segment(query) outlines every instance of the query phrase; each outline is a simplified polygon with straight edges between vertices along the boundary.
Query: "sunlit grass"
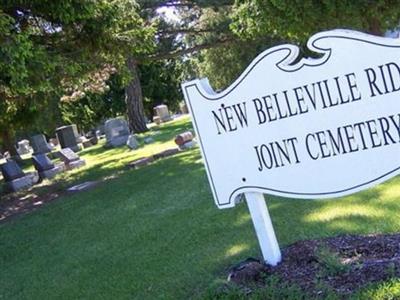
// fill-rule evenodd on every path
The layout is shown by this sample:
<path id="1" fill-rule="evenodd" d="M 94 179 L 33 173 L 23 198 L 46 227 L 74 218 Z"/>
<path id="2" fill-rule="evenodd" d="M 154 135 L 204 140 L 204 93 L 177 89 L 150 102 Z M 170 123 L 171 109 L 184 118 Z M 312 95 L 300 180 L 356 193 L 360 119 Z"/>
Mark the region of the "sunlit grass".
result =
<path id="1" fill-rule="evenodd" d="M 199 149 L 194 149 L 160 160 L 140 169 L 126 169 L 126 164 L 135 159 L 153 154 L 175 145 L 173 139 L 176 134 L 191 128 L 190 121 L 186 118 L 154 128 L 149 132 L 138 137 L 142 147 L 132 152 L 126 148 L 104 149 L 102 144 L 83 150 L 80 154 L 88 163 L 84 168 L 65 173 L 46 185 L 57 183 L 63 188 L 82 181 L 110 178 L 91 190 L 66 196 L 34 212 L 0 225 L 0 299 L 195 299 L 205 296 L 205 291 L 216 282 L 226 278 L 229 267 L 250 256 L 261 257 L 250 216 L 244 203 L 232 209 L 218 210 L 214 204 L 202 161 Z M 397 177 L 384 184 L 347 197 L 325 200 L 296 200 L 265 196 L 280 245 L 284 247 L 298 240 L 325 237 L 348 233 L 361 234 L 400 232 L 400 178 Z M 364 295 L 378 298 L 383 294 L 398 293 L 398 283 L 368 287 Z M 265 295 L 298 295 L 298 291 L 291 292 L 289 286 L 287 291 L 270 291 L 261 293 L 260 300 Z M 154 140 L 152 144 L 144 145 L 143 139 L 151 135 Z M 43 186 L 34 192 L 46 193 L 47 187 Z"/>

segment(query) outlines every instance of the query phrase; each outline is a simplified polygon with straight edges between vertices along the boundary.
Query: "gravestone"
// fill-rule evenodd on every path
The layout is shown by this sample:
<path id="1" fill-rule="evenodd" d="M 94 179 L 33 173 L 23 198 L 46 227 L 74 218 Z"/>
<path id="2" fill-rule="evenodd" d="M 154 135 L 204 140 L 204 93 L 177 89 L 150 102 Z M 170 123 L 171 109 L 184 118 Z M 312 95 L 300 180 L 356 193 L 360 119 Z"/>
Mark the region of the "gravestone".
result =
<path id="1" fill-rule="evenodd" d="M 86 164 L 85 160 L 81 159 L 76 153 L 69 148 L 63 148 L 65 149 L 61 149 L 58 154 L 60 158 L 65 164 L 66 169 L 69 170 L 83 166 Z"/>
<path id="2" fill-rule="evenodd" d="M 171 148 L 160 152 L 153 155 L 153 157 L 155 160 L 167 157 L 172 156 L 178 153 L 179 153 L 179 148 Z"/>
<path id="3" fill-rule="evenodd" d="M 178 145 L 180 150 L 184 150 L 193 148 L 197 146 L 197 144 L 195 140 L 194 141 L 193 133 L 190 131 L 186 131 L 176 136 L 174 142 Z"/>
<path id="4" fill-rule="evenodd" d="M 77 142 L 77 139 L 79 136 L 76 125 L 72 124 L 74 125 L 63 126 L 56 129 L 56 134 L 60 144 L 61 148 L 69 148 L 76 152 L 80 150 L 81 149 Z"/>
<path id="5" fill-rule="evenodd" d="M 8 161 L 0 166 L 0 167 L 5 183 L 6 190 L 10 190 L 14 192 L 31 186 L 37 182 L 39 178 L 37 172 L 32 172 L 25 174 L 16 162 L 12 160 L 8 160 Z"/>
<path id="6" fill-rule="evenodd" d="M 122 119 L 118 118 L 114 118 L 116 119 L 110 119 L 105 122 L 105 124 L 106 146 L 111 147 L 118 147 L 126 144 L 129 136 L 130 134 L 128 126 L 126 121 Z"/>
<path id="7" fill-rule="evenodd" d="M 143 157 L 135 160 L 129 163 L 128 166 L 130 168 L 137 168 L 142 167 L 154 161 L 153 155 L 148 157 Z"/>
<path id="8" fill-rule="evenodd" d="M 128 143 L 126 143 L 129 148 L 133 150 L 138 148 L 139 146 L 139 144 L 135 136 L 133 135 L 129 135 L 127 142 Z"/>
<path id="9" fill-rule="evenodd" d="M 159 116 L 158 117 L 162 120 L 160 121 L 165 122 L 172 120 L 172 119 L 167 106 L 165 105 L 159 105 L 153 108 L 155 117 Z"/>
<path id="10" fill-rule="evenodd" d="M 35 154 L 42 153 L 46 153 L 51 152 L 52 148 L 51 147 L 47 142 L 45 136 L 42 134 L 37 134 L 39 135 L 35 135 L 30 138 L 31 143 L 34 153 Z"/>
<path id="11" fill-rule="evenodd" d="M 83 183 L 75 185 L 67 189 L 68 192 L 79 192 L 87 190 L 94 187 L 99 184 L 99 181 L 88 181 Z"/>
<path id="12" fill-rule="evenodd" d="M 179 106 L 180 106 L 180 110 L 182 114 L 187 114 L 189 113 L 188 108 L 186 104 L 186 102 L 181 102 Z"/>
<path id="13" fill-rule="evenodd" d="M 55 165 L 47 156 L 46 154 L 38 154 L 32 156 L 32 160 L 35 168 L 39 173 L 39 177 L 42 179 L 47 178 L 49 179 L 54 177 L 58 174 L 64 171 L 64 165 L 63 163 Z"/>
<path id="14" fill-rule="evenodd" d="M 158 125 L 160 125 L 162 121 L 160 117 L 158 116 L 154 116 L 153 118 L 153 122 Z"/>
<path id="15" fill-rule="evenodd" d="M 18 178 L 25 176 L 24 172 L 22 170 L 16 162 L 12 160 L 8 160 L 6 163 L 1 165 L 1 169 L 3 176 L 4 180 L 7 182 L 11 181 Z"/>
<path id="16" fill-rule="evenodd" d="M 30 153 L 31 149 L 30 145 L 29 140 L 23 139 L 25 140 L 22 140 L 17 143 L 18 147 L 17 151 L 19 155 L 27 154 Z"/>
<path id="17" fill-rule="evenodd" d="M 49 141 L 53 146 L 55 146 L 59 145 L 58 139 L 56 138 L 50 138 Z"/>

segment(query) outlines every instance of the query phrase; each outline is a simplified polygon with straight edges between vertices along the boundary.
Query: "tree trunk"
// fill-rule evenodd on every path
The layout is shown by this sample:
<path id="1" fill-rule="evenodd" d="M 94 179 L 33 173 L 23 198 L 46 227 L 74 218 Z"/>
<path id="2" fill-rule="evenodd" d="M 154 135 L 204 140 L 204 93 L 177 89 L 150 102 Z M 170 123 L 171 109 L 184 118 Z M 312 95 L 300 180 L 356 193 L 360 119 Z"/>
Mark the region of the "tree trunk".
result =
<path id="1" fill-rule="evenodd" d="M 132 79 L 126 88 L 125 92 L 126 96 L 125 100 L 127 105 L 127 109 L 128 121 L 131 132 L 138 133 L 144 132 L 148 130 L 146 123 L 143 105 L 143 100 L 141 84 L 138 70 L 136 61 L 131 57 L 127 61 L 127 65 L 130 72 L 132 76 Z"/>
<path id="2" fill-rule="evenodd" d="M 373 18 L 369 21 L 369 25 L 368 32 L 373 35 L 379 36 L 383 36 L 383 32 L 382 31 L 381 26 L 378 19 L 374 18 Z"/>
<path id="3" fill-rule="evenodd" d="M 11 157 L 17 157 L 19 156 L 16 150 L 14 140 L 14 133 L 12 129 L 6 129 L 1 131 L 1 140 L 3 147 L 2 151 L 4 152 L 8 151 Z"/>

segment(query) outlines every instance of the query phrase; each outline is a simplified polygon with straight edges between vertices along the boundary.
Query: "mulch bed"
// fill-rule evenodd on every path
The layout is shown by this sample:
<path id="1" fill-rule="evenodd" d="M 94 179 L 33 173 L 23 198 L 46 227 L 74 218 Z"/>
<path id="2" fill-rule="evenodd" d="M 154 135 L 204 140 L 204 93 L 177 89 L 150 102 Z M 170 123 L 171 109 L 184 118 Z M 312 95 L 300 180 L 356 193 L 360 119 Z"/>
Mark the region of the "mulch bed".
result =
<path id="1" fill-rule="evenodd" d="M 347 235 L 324 239 L 299 241 L 282 250 L 283 261 L 275 267 L 266 266 L 252 259 L 246 261 L 233 268 L 229 275 L 229 280 L 245 288 L 254 285 L 262 285 L 263 279 L 274 274 L 282 282 L 295 285 L 314 297 L 322 294 L 321 286 L 325 286 L 339 295 L 346 296 L 368 284 L 383 281 L 395 277 L 400 277 L 400 234 L 392 234 L 390 235 L 373 235 L 365 236 Z"/>

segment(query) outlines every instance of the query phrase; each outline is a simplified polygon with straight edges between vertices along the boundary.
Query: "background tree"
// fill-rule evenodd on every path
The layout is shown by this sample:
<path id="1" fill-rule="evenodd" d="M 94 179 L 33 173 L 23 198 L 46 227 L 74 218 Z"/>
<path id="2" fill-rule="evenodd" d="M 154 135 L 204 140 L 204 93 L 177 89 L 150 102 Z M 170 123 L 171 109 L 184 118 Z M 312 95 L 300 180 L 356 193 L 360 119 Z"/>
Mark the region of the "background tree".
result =
<path id="1" fill-rule="evenodd" d="M 84 96 L 73 101 L 61 101 L 59 104 L 63 122 L 69 124 L 76 124 L 80 131 L 86 132 L 95 127 L 106 119 L 124 115 L 126 111 L 126 104 L 124 100 L 124 87 L 126 84 L 124 77 L 119 74 L 114 74 L 106 81 L 107 87 L 103 93 L 93 92 L 89 92 Z"/>
<path id="2" fill-rule="evenodd" d="M 116 0 L 112 1 L 100 0 L 67 0 L 57 1 L 35 0 L 30 1 L 14 0 L 0 3 L 0 110 L 0 134 L 3 147 L 15 153 L 13 145 L 16 131 L 32 123 L 46 103 L 60 97 L 66 87 L 75 90 L 90 79 L 90 75 L 94 70 L 107 69 L 108 64 L 120 69 L 125 67 L 125 59 L 128 54 L 140 55 L 152 49 L 154 32 L 151 26 L 145 26 L 137 12 L 138 8 L 135 2 L 128 0 Z M 90 90 L 90 85 L 86 88 Z"/>
<path id="3" fill-rule="evenodd" d="M 232 28 L 241 38 L 255 38 L 259 36 L 274 36 L 292 41 L 304 41 L 314 33 L 324 30 L 339 28 L 345 28 L 363 31 L 378 35 L 382 35 L 385 30 L 395 28 L 398 24 L 400 17 L 400 11 L 398 8 L 398 2 L 393 0 L 382 0 L 378 1 L 360 0 L 348 1 L 332 0 L 319 1 L 311 0 L 300 1 L 278 0 L 244 0 L 235 2 L 235 10 L 234 21 Z"/>

